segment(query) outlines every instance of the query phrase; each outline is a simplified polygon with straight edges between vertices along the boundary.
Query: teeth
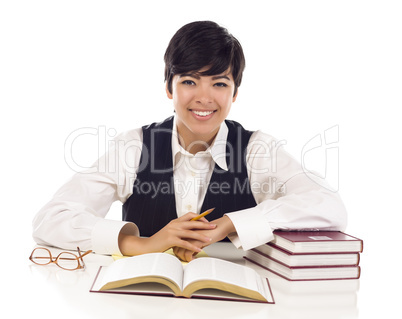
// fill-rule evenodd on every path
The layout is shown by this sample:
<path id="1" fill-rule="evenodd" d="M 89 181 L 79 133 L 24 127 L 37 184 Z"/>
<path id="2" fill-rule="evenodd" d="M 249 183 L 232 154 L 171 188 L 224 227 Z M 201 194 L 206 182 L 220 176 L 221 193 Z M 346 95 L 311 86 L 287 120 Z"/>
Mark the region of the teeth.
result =
<path id="1" fill-rule="evenodd" d="M 192 110 L 194 111 L 192 112 L 199 116 L 207 116 L 213 113 L 213 111 L 205 111 L 201 112 Z"/>

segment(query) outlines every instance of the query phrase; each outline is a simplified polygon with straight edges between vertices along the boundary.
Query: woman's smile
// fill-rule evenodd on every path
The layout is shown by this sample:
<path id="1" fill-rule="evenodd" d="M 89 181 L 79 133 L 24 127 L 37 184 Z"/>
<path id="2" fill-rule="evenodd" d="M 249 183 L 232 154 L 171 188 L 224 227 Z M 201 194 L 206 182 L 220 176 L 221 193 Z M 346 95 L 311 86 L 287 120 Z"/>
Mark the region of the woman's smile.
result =
<path id="1" fill-rule="evenodd" d="M 191 109 L 188 111 L 192 112 L 192 113 L 197 120 L 209 120 L 213 116 L 216 111 L 217 110 L 208 110 L 202 111 L 204 110 L 197 110 Z"/>

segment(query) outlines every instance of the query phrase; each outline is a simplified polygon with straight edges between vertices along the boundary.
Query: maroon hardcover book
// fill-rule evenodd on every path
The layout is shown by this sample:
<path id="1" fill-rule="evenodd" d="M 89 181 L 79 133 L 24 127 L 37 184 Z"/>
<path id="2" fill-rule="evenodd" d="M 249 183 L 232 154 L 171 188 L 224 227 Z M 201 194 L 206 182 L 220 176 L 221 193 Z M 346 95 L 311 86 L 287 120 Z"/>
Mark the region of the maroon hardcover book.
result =
<path id="1" fill-rule="evenodd" d="M 363 251 L 363 242 L 362 240 L 339 231 L 284 231 L 276 230 L 274 233 L 274 239 L 271 243 L 293 254 L 302 253 L 347 253 L 353 252 L 357 253 Z"/>
<path id="2" fill-rule="evenodd" d="M 326 266 L 355 266 L 359 265 L 360 261 L 360 253 L 351 252 L 341 253 L 332 252 L 328 253 L 291 253 L 272 243 L 268 243 L 257 247 L 252 249 L 261 253 L 269 258 L 273 259 L 290 267 L 303 267 Z"/>
<path id="3" fill-rule="evenodd" d="M 359 279 L 361 270 L 359 266 L 325 266 L 303 267 L 290 267 L 282 263 L 275 260 L 264 254 L 255 250 L 248 250 L 244 258 L 248 261 L 253 263 L 289 281 L 304 281 L 327 280 L 336 280 Z"/>

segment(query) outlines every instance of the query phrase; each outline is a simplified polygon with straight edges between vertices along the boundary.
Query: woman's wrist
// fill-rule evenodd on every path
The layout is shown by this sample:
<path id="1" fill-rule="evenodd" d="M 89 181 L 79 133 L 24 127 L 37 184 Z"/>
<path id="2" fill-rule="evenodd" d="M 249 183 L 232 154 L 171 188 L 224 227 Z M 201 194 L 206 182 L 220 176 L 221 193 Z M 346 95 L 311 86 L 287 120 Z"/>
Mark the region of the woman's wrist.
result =
<path id="1" fill-rule="evenodd" d="M 142 238 L 137 236 L 121 233 L 118 240 L 119 244 L 119 248 L 122 255 L 127 256 L 131 256 L 143 254 L 148 252 L 147 249 L 148 243 L 147 245 L 148 239 L 149 238 Z"/>
<path id="2" fill-rule="evenodd" d="M 217 236 L 219 237 L 214 240 L 213 238 L 213 242 L 219 241 L 223 239 L 229 235 L 229 234 L 237 232 L 234 226 L 234 225 L 228 216 L 224 215 L 224 216 L 220 218 L 213 221 L 217 226 L 215 231 L 217 232 Z"/>

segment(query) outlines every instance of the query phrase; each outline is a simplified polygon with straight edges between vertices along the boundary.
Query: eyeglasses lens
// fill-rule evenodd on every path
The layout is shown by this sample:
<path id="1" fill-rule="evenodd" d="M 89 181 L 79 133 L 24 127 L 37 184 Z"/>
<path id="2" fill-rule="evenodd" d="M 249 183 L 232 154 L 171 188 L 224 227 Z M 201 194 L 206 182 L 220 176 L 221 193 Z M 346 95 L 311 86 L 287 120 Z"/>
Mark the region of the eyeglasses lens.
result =
<path id="1" fill-rule="evenodd" d="M 32 261 L 37 264 L 41 265 L 45 265 L 51 262 L 51 257 L 49 251 L 45 249 L 39 248 L 38 248 L 34 250 L 32 254 Z"/>
<path id="2" fill-rule="evenodd" d="M 60 254 L 57 260 L 57 263 L 61 268 L 69 270 L 73 270 L 78 268 L 79 266 L 79 262 L 76 256 L 73 254 L 66 252 L 64 252 Z"/>

